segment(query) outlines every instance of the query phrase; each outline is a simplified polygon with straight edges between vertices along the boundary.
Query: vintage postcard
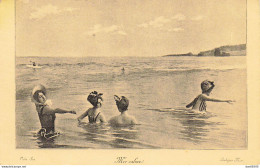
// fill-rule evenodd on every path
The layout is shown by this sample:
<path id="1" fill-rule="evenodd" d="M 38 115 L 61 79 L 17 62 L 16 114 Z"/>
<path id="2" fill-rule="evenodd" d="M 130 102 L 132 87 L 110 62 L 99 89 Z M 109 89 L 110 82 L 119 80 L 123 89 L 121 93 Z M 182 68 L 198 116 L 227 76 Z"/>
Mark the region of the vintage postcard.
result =
<path id="1" fill-rule="evenodd" d="M 259 1 L 254 0 L 86 0 L 1 0 L 0 5 L 1 51 L 1 61 L 2 97 L 0 165 L 16 164 L 21 165 L 129 165 L 154 165 L 205 164 L 234 165 L 251 165 L 260 164 L 259 153 L 260 145 L 259 104 L 260 84 L 259 71 L 260 37 L 259 32 L 260 20 Z"/>

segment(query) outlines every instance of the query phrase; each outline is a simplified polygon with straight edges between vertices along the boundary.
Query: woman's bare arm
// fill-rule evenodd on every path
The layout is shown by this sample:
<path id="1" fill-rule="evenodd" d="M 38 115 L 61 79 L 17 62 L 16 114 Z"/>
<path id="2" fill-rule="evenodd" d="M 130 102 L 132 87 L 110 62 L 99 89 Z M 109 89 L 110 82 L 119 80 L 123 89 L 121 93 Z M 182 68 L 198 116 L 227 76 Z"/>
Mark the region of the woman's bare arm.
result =
<path id="1" fill-rule="evenodd" d="M 186 104 L 186 108 L 189 108 L 193 106 L 196 102 L 198 98 L 195 98 L 192 102 L 187 105 Z"/>
<path id="2" fill-rule="evenodd" d="M 220 102 L 224 102 L 231 103 L 235 101 L 231 100 L 223 100 L 214 98 L 210 98 L 205 95 L 202 95 L 202 99 L 206 100 L 207 101 Z"/>
<path id="3" fill-rule="evenodd" d="M 78 117 L 77 120 L 80 121 L 86 117 L 87 116 L 90 109 L 88 109 L 88 110 Z"/>
<path id="4" fill-rule="evenodd" d="M 71 111 L 67 110 L 64 110 L 59 108 L 55 108 L 57 109 L 54 109 L 54 113 L 57 113 L 62 114 L 67 113 L 76 114 L 76 112 L 74 111 L 69 110 Z"/>

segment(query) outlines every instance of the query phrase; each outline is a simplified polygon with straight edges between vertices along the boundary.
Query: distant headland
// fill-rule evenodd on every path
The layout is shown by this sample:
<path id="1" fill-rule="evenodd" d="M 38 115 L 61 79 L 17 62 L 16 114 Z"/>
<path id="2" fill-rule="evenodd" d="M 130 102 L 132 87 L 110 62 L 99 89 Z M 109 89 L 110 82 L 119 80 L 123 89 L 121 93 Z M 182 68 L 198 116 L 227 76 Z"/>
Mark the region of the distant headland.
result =
<path id="1" fill-rule="evenodd" d="M 246 44 L 240 44 L 238 45 L 227 45 L 212 49 L 213 50 L 202 51 L 197 54 L 194 54 L 190 52 L 189 53 L 181 54 L 176 54 L 164 55 L 163 57 L 181 56 L 221 56 L 246 56 Z"/>

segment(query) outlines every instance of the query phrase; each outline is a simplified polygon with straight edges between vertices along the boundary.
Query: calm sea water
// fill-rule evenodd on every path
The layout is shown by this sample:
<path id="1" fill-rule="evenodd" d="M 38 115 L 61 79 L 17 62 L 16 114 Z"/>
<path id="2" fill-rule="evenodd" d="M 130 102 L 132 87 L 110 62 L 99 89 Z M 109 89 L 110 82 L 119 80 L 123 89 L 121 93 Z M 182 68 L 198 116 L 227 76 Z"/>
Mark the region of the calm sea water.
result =
<path id="1" fill-rule="evenodd" d="M 158 148 L 181 149 L 247 149 L 247 115 L 246 102 L 247 98 L 246 81 L 246 57 L 173 57 L 139 58 L 133 57 L 121 58 L 97 58 L 91 57 L 83 58 L 17 57 L 16 62 L 16 148 L 96 148 L 100 149 L 113 148 Z M 85 117 L 85 123 L 79 125 L 76 118 L 91 106 L 86 99 L 88 94 L 95 90 L 103 93 L 104 100 L 102 111 L 107 119 L 119 114 L 113 98 L 114 94 L 126 96 L 130 101 L 128 113 L 136 118 L 140 124 L 135 126 L 114 128 L 106 124 L 88 124 Z M 47 97 L 52 100 L 53 107 L 75 110 L 78 114 L 56 114 L 56 129 L 62 134 L 51 141 L 44 141 L 34 136 L 41 126 L 38 117 L 34 104 L 30 101 L 30 93 L 36 84 L 44 84 L 48 89 Z M 197 115 L 189 113 L 184 107 L 200 93 L 200 82 L 206 79 L 213 80 L 216 86 L 212 92 L 211 96 L 216 98 L 237 100 L 234 104 L 208 102 L 208 115 Z M 34 61 L 41 65 L 42 69 L 34 69 L 26 66 L 30 61 Z M 124 66 L 125 72 L 120 71 Z"/>

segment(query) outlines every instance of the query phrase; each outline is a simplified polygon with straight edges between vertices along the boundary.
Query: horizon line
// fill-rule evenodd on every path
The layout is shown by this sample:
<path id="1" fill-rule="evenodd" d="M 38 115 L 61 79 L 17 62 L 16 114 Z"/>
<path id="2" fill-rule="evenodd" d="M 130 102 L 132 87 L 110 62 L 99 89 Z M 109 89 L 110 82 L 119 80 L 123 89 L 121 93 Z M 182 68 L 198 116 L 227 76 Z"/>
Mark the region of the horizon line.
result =
<path id="1" fill-rule="evenodd" d="M 35 56 L 15 55 L 15 57 L 78 57 L 76 58 L 85 57 L 158 57 L 170 55 L 176 55 L 181 53 L 177 53 L 176 54 L 172 53 L 170 54 L 165 54 L 154 56 L 156 55 L 142 56 L 138 55 L 134 56 L 118 56 L 120 55 L 114 56 L 60 56 L 62 55 L 58 56 L 49 56 L 51 55 L 45 56 Z M 226 46 L 230 46 L 243 45 L 247 45 L 247 41 L 246 43 L 235 44 L 231 44 L 221 45 L 221 46 L 209 49 L 200 50 L 197 54 L 197 51 L 196 53 L 190 52 L 192 51 L 184 52 L 180 54 L 192 53 L 195 56 L 199 54 L 201 52 L 210 50 L 221 47 Z"/>

